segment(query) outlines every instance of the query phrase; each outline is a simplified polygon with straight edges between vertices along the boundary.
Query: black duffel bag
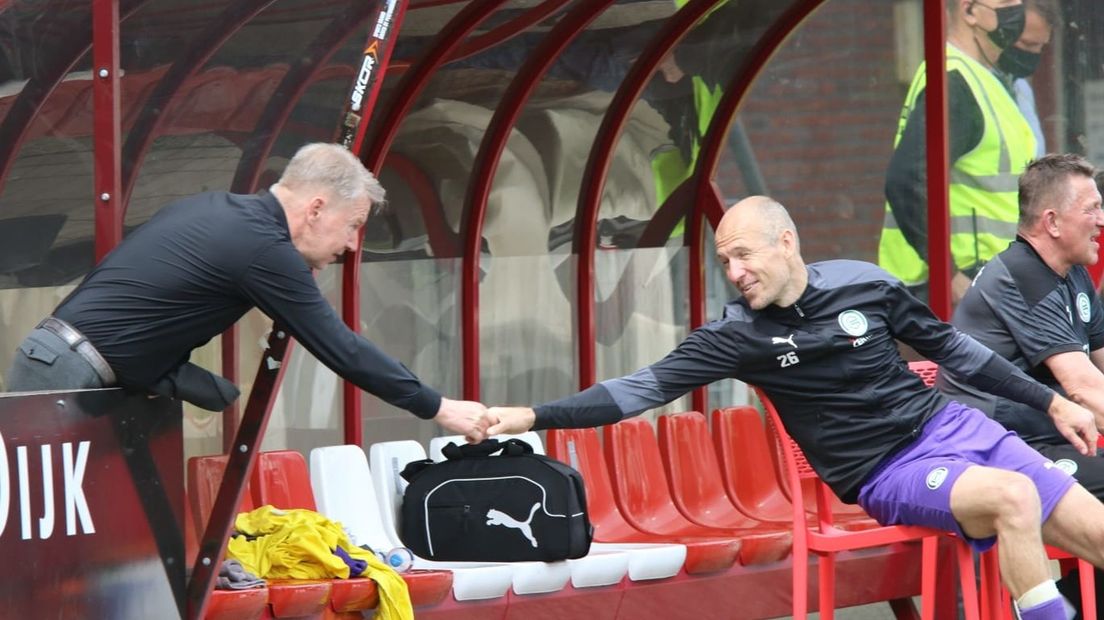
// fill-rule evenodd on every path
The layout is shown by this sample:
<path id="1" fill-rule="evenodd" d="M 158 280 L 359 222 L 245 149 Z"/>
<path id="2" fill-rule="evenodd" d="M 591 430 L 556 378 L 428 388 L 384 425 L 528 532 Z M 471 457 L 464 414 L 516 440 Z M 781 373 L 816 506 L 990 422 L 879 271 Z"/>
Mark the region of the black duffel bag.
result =
<path id="1" fill-rule="evenodd" d="M 410 482 L 403 495 L 401 541 L 418 556 L 441 561 L 553 561 L 585 556 L 589 551 L 593 530 L 587 517 L 584 485 L 581 475 L 568 465 L 542 455 L 534 455 L 529 444 L 514 438 L 501 442 L 491 439 L 478 444 L 458 446 L 449 442 L 442 451 L 448 460 L 438 463 L 427 460 L 408 463 L 401 475 Z"/>

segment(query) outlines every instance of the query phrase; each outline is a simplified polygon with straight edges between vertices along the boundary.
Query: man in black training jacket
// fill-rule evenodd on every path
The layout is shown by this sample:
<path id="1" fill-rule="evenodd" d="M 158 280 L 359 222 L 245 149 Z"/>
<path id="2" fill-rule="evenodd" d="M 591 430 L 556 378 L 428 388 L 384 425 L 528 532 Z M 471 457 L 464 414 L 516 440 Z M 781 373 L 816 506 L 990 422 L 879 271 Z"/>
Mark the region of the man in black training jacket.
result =
<path id="1" fill-rule="evenodd" d="M 925 386 L 898 354 L 897 337 L 977 388 L 1047 411 L 1064 437 L 1085 454 L 1099 437 L 1091 413 L 1031 379 L 1007 361 L 934 316 L 901 282 L 872 264 L 845 259 L 804 264 L 796 229 L 785 208 L 768 197 L 747 198 L 728 210 L 717 227 L 715 241 L 720 264 L 743 297 L 726 305 L 724 318 L 698 328 L 663 359 L 628 376 L 603 381 L 578 394 L 536 407 L 489 408 L 489 434 L 609 424 L 661 405 L 712 381 L 733 377 L 760 386 L 776 406 L 787 430 L 801 447 L 811 465 L 844 502 L 857 503 L 882 524 L 923 525 L 955 533 L 982 551 L 998 540 L 1002 575 L 1025 620 L 1066 620 L 1064 603 L 1049 573 L 1042 542 L 1058 545 L 1100 566 L 1104 564 L 1104 506 L 1064 472 L 984 414 Z"/>

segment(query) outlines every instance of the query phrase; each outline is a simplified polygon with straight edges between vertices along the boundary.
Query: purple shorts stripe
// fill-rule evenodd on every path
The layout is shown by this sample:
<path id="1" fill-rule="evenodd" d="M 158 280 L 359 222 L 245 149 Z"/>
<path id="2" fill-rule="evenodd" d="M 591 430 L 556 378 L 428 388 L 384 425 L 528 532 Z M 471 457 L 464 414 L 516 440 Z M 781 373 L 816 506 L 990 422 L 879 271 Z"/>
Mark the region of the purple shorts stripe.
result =
<path id="1" fill-rule="evenodd" d="M 952 401 L 932 417 L 924 426 L 918 438 L 878 466 L 859 491 L 858 503 L 882 525 L 920 525 L 952 532 L 966 540 L 978 551 L 984 551 L 994 544 L 995 538 L 975 540 L 966 536 L 950 511 L 950 492 L 957 478 L 970 466 L 979 465 L 1019 472 L 1029 477 L 1034 483 L 1041 499 L 1043 521 L 1047 519 L 1058 502 L 1076 481 L 1012 433 L 980 411 Z"/>

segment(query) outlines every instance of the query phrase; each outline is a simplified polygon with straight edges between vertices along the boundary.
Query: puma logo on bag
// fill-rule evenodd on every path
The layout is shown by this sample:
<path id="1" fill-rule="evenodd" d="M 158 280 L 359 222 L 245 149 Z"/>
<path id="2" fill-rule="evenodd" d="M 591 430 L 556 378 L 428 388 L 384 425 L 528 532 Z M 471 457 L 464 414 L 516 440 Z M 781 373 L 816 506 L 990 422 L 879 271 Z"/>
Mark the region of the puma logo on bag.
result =
<path id="1" fill-rule="evenodd" d="M 534 549 L 538 546 L 537 541 L 533 535 L 530 524 L 536 511 L 540 508 L 540 503 L 536 502 L 532 507 L 528 517 L 525 521 L 519 521 L 507 514 L 496 509 L 489 509 L 487 513 L 487 526 L 497 525 L 520 530 L 523 535 L 528 539 Z"/>

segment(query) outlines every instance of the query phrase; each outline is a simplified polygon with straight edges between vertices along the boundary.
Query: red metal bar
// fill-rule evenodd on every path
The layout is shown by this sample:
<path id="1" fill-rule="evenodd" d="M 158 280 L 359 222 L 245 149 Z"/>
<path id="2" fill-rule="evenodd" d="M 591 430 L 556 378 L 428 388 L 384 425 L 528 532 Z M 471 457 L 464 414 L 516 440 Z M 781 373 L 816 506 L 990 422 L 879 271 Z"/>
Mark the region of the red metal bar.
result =
<path id="1" fill-rule="evenodd" d="M 177 59 L 160 80 L 150 95 L 129 133 L 123 150 L 122 197 L 123 217 L 144 158 L 167 114 L 175 97 L 187 80 L 198 72 L 220 47 L 252 19 L 271 4 L 275 0 L 241 0 L 226 8 L 221 14 L 212 20 L 209 28 L 202 30 L 203 34 L 193 42 L 190 48 Z"/>
<path id="2" fill-rule="evenodd" d="M 524 105 L 555 60 L 586 27 L 594 19 L 615 1 L 613 0 L 591 0 L 576 4 L 547 34 L 529 56 L 507 88 L 487 128 L 472 167 L 472 174 L 464 209 L 461 230 L 464 247 L 461 278 L 462 293 L 461 320 L 463 389 L 464 399 L 479 400 L 479 264 L 483 222 L 485 218 L 490 191 L 502 152 Z"/>
<path id="3" fill-rule="evenodd" d="M 469 57 L 510 39 L 542 21 L 566 4 L 570 0 L 545 0 L 544 2 L 531 8 L 517 18 L 501 25 L 481 35 L 473 37 L 458 47 L 450 57 L 449 62 Z"/>
<path id="4" fill-rule="evenodd" d="M 926 71 L 926 121 L 928 188 L 928 236 L 929 302 L 935 314 L 944 320 L 949 320 L 951 311 L 950 276 L 952 266 L 950 260 L 948 116 L 945 46 L 946 15 L 943 0 L 924 0 L 924 40 Z"/>
<path id="5" fill-rule="evenodd" d="M 274 325 L 268 348 L 258 369 L 248 401 L 245 414 L 230 451 L 225 473 L 205 531 L 199 542 L 199 549 L 187 592 L 187 620 L 198 620 L 203 617 L 230 535 L 233 522 L 244 495 L 245 484 L 254 467 L 274 401 L 273 396 L 286 368 L 288 348 L 291 339 L 280 326 Z"/>
<path id="6" fill-rule="evenodd" d="M 653 247 L 661 247 L 665 245 L 672 232 L 682 218 L 695 208 L 695 200 L 698 189 L 692 174 L 680 184 L 664 201 L 655 212 L 641 234 L 637 242 L 636 248 Z"/>
<path id="7" fill-rule="evenodd" d="M 95 230 L 95 261 L 98 262 L 122 240 L 122 220 L 120 206 L 120 143 L 121 127 L 119 73 L 119 0 L 92 0 L 93 61 L 93 127 Z"/>
<path id="8" fill-rule="evenodd" d="M 655 73 L 661 61 L 697 22 L 722 0 L 691 0 L 666 21 L 634 63 L 609 105 L 598 131 L 584 170 L 575 222 L 574 250 L 578 258 L 577 285 L 579 383 L 582 390 L 596 381 L 596 344 L 594 288 L 594 270 L 598 212 L 605 180 L 612 162 L 614 149 L 636 101 Z"/>
<path id="9" fill-rule="evenodd" d="M 378 4 L 378 8 L 365 52 L 365 63 L 370 55 L 374 54 L 377 63 L 374 78 L 369 81 L 364 103 L 358 112 L 362 119 L 349 149 L 364 162 L 365 158 L 365 138 L 369 119 L 379 95 L 394 47 L 392 33 L 398 33 L 408 7 L 408 0 L 387 0 Z M 342 270 L 342 316 L 348 326 L 358 334 L 360 313 L 359 280 L 363 234 L 358 238 L 357 251 L 346 254 Z M 361 413 L 361 398 L 360 389 L 345 380 L 342 386 L 344 413 L 343 437 L 346 444 L 361 445 L 363 438 L 363 423 Z"/>
<path id="10" fill-rule="evenodd" d="M 221 351 L 221 373 L 228 380 L 238 386 L 240 376 L 238 358 L 240 347 L 240 336 L 237 323 L 225 331 L 220 337 Z M 240 418 L 240 407 L 236 400 L 228 408 L 223 411 L 222 424 L 222 435 L 223 453 L 229 454 L 233 445 L 233 440 L 237 431 Z"/>
<path id="11" fill-rule="evenodd" d="M 421 167 L 401 153 L 391 152 L 387 156 L 383 167 L 393 170 L 402 177 L 413 194 L 423 215 L 423 219 L 430 245 L 434 250 L 434 256 L 444 256 L 453 257 L 460 256 L 461 252 L 459 237 L 449 228 L 443 205 L 436 192 L 431 178 Z"/>
<path id="12" fill-rule="evenodd" d="M 47 99 L 66 75 L 71 72 L 92 46 L 92 32 L 88 31 L 86 37 L 84 32 L 68 32 L 62 46 L 52 48 L 49 57 L 55 63 L 41 69 L 37 74 L 31 77 L 17 96 L 0 124 L 0 191 L 4 186 L 7 176 L 34 120 Z M 119 6 L 119 23 L 124 22 L 149 0 L 122 0 Z"/>
<path id="13" fill-rule="evenodd" d="M 719 187 L 714 183 L 711 192 L 704 193 L 699 200 L 695 200 L 692 204 L 686 232 L 688 242 L 689 262 L 688 269 L 690 326 L 691 331 L 704 324 L 706 319 L 705 253 L 713 250 L 704 243 L 705 208 L 700 203 L 709 202 L 715 203 L 714 211 L 718 208 L 723 209 L 723 199 Z M 707 387 L 702 387 L 693 391 L 691 396 L 692 410 L 706 413 L 710 412 Z"/>

